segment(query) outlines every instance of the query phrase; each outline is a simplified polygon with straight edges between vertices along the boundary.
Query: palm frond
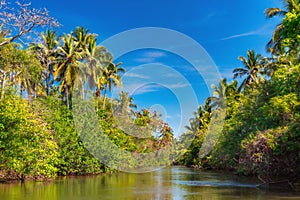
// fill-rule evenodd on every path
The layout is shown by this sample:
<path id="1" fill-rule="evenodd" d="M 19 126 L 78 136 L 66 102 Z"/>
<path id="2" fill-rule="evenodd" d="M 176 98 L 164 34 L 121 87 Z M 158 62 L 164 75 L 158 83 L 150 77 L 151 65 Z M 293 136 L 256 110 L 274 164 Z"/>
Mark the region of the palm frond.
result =
<path id="1" fill-rule="evenodd" d="M 285 15 L 287 12 L 279 8 L 270 8 L 266 9 L 265 13 L 266 17 L 271 18 L 275 16 L 285 16 Z"/>

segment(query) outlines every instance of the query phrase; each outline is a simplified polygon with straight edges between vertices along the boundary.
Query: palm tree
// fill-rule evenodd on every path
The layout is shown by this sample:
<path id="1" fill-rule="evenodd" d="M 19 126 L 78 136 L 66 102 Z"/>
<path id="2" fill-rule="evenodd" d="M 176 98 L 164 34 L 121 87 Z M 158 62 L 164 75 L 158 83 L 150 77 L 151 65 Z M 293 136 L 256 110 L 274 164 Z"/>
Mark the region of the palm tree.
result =
<path id="1" fill-rule="evenodd" d="M 116 102 L 116 108 L 114 110 L 117 114 L 126 115 L 134 115 L 136 111 L 132 110 L 137 108 L 137 106 L 133 101 L 133 97 L 129 96 L 127 92 L 122 91 L 119 95 L 119 98 Z"/>
<path id="2" fill-rule="evenodd" d="M 217 108 L 224 109 L 226 106 L 226 98 L 228 90 L 227 80 L 224 78 L 219 81 L 219 85 L 217 87 L 216 85 L 212 85 L 212 87 L 214 90 L 214 95 L 210 97 L 209 96 L 207 101 L 211 103 L 210 104 L 211 109 L 219 109 Z"/>
<path id="3" fill-rule="evenodd" d="M 66 102 L 67 107 L 70 107 L 69 99 L 75 82 L 75 80 L 79 80 L 80 76 L 83 76 L 82 63 L 80 62 L 83 56 L 84 56 L 82 51 L 80 51 L 79 47 L 79 43 L 74 41 L 73 37 L 70 35 L 65 35 L 62 39 L 62 45 L 61 43 L 57 50 L 58 56 L 58 62 L 55 64 L 54 73 L 53 75 L 55 80 L 60 82 L 60 90 L 63 94 L 63 98 Z"/>
<path id="4" fill-rule="evenodd" d="M 190 120 L 189 119 L 190 125 L 185 126 L 185 127 L 190 133 L 195 134 L 198 132 L 199 125 L 199 121 L 194 118 L 192 118 Z"/>
<path id="5" fill-rule="evenodd" d="M 25 90 L 26 92 L 27 90 L 27 95 L 31 95 L 35 100 L 39 92 L 39 95 L 43 88 L 42 81 L 42 76 L 43 68 L 40 64 L 39 62 L 32 53 L 32 52 L 24 50 L 21 50 L 20 55 L 24 54 L 23 55 L 20 59 L 22 60 L 18 66 L 15 71 L 16 78 L 16 82 L 19 82 L 18 86 L 20 89 L 20 96 L 23 96 L 22 92 Z"/>
<path id="6" fill-rule="evenodd" d="M 122 84 L 121 75 L 120 77 L 119 73 L 124 73 L 125 71 L 125 69 L 119 66 L 123 63 L 120 62 L 116 64 L 114 64 L 112 56 L 108 51 L 101 59 L 100 62 L 101 63 L 103 67 L 103 71 L 102 76 L 98 81 L 99 85 L 101 85 L 105 84 L 104 90 L 104 94 L 103 109 L 105 106 L 106 96 L 107 88 L 109 92 L 111 92 L 113 86 L 116 87 L 121 86 L 122 88 Z"/>
<path id="7" fill-rule="evenodd" d="M 185 126 L 186 129 L 190 132 L 194 134 L 196 134 L 200 132 L 200 130 L 207 130 L 210 122 L 211 116 L 211 107 L 210 105 L 211 103 L 209 99 L 207 99 L 204 104 L 205 105 L 201 105 L 198 107 L 196 112 L 193 112 L 194 117 L 189 120 L 190 124 L 189 126 Z"/>
<path id="8" fill-rule="evenodd" d="M 36 96 L 36 92 L 39 85 L 42 70 L 40 65 L 34 54 L 28 50 L 18 49 L 22 46 L 15 43 L 11 43 L 1 48 L 0 65 L 0 73 L 1 93 L 1 97 L 3 97 L 5 90 L 5 86 L 12 86 L 19 91 L 20 96 L 23 96 L 23 91 L 27 91 L 27 94 Z"/>
<path id="9" fill-rule="evenodd" d="M 96 35 L 89 32 L 89 29 L 85 29 L 84 27 L 77 27 L 72 33 L 72 35 L 74 39 L 74 41 L 78 43 L 81 49 L 80 51 L 84 51 L 87 52 L 89 47 L 90 41 L 92 41 L 96 43 Z"/>
<path id="10" fill-rule="evenodd" d="M 258 74 L 260 73 L 261 63 L 261 55 L 254 52 L 254 50 L 248 50 L 247 53 L 247 58 L 240 56 L 239 59 L 243 62 L 244 66 L 243 68 L 237 68 L 233 70 L 234 75 L 232 79 L 236 79 L 238 77 L 242 77 L 246 75 L 246 77 L 238 89 L 239 92 L 248 85 L 252 84 L 253 83 L 257 84 L 258 82 Z"/>
<path id="11" fill-rule="evenodd" d="M 57 48 L 57 41 L 56 32 L 51 30 L 47 30 L 46 32 L 41 34 L 43 42 L 38 44 L 32 44 L 29 46 L 29 50 L 30 49 L 37 53 L 38 58 L 40 62 L 44 69 L 44 75 L 45 85 L 46 95 L 49 95 L 51 86 L 53 84 L 52 77 L 51 78 L 53 71 L 53 66 L 55 62 L 55 56 Z"/>
<path id="12" fill-rule="evenodd" d="M 210 115 L 211 113 L 207 110 L 206 110 L 205 106 L 200 105 L 196 112 L 192 113 L 194 114 L 196 119 L 198 120 L 199 124 L 198 123 L 199 129 L 207 129 L 210 121 Z"/>
<path id="13" fill-rule="evenodd" d="M 103 73 L 103 69 L 100 63 L 101 54 L 98 53 L 101 52 L 102 52 L 104 47 L 96 45 L 96 40 L 92 40 L 92 39 L 88 41 L 88 46 L 86 50 L 86 54 L 87 56 L 85 60 L 85 64 L 87 65 L 86 70 L 87 68 L 87 75 L 89 87 L 93 90 L 96 85 L 97 87 L 97 81 L 99 80 Z M 101 86 L 100 86 L 96 88 L 100 90 Z"/>
<path id="14" fill-rule="evenodd" d="M 296 11 L 294 12 L 300 11 L 300 4 L 299 0 L 285 0 L 283 1 L 285 8 L 285 10 L 284 10 L 280 8 L 269 8 L 265 11 L 265 15 L 269 18 L 271 18 L 275 16 L 280 16 L 280 17 L 284 16 L 289 12 Z M 268 43 L 266 47 L 268 52 L 270 52 L 277 55 L 278 54 L 282 53 L 284 49 L 282 47 L 283 37 L 282 33 L 284 29 L 284 27 L 282 23 L 278 24 L 273 34 L 272 38 Z"/>

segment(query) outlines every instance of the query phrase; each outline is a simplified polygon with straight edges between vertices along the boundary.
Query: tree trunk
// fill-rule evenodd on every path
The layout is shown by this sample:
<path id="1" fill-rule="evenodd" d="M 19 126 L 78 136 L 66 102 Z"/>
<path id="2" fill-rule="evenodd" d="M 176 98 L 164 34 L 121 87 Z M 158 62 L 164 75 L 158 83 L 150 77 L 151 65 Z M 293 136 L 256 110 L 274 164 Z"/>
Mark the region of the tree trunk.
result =
<path id="1" fill-rule="evenodd" d="M 82 100 L 85 100 L 85 93 L 84 84 L 82 82 Z"/>
<path id="2" fill-rule="evenodd" d="M 104 93 L 103 105 L 102 108 L 104 109 L 105 108 L 106 94 L 106 90 L 105 88 Z"/>
<path id="3" fill-rule="evenodd" d="M 66 104 L 68 108 L 70 108 L 69 103 L 69 88 L 66 84 L 65 88 L 65 92 Z"/>
<path id="4" fill-rule="evenodd" d="M 34 83 L 33 94 L 34 92 L 34 99 L 36 99 L 37 95 L 36 85 L 38 84 Z"/>
<path id="5" fill-rule="evenodd" d="M 20 85 L 20 92 L 19 90 L 20 94 L 21 99 L 23 95 L 23 88 L 21 82 Z"/>
<path id="6" fill-rule="evenodd" d="M 46 96 L 49 96 L 49 92 L 50 82 L 50 76 L 49 72 L 47 72 L 46 79 Z"/>
<path id="7" fill-rule="evenodd" d="M 6 79 L 6 75 L 4 75 L 4 76 L 1 89 L 1 99 L 3 99 L 4 98 L 5 90 Z"/>

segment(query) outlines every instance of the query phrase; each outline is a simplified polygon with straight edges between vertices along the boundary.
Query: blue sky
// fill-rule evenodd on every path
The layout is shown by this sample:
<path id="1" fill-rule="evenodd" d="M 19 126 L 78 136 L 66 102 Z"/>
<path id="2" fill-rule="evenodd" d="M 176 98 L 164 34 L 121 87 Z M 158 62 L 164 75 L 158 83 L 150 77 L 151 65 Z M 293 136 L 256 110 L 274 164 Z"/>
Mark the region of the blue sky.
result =
<path id="1" fill-rule="evenodd" d="M 235 0 L 225 1 L 187 0 L 183 1 L 173 0 L 133 0 L 129 1 L 119 0 L 104 1 L 100 0 L 88 0 L 84 1 L 70 0 L 50 0 L 46 1 L 34 1 L 33 6 L 38 7 L 46 7 L 52 16 L 56 17 L 62 25 L 58 32 L 69 32 L 79 25 L 89 28 L 91 32 L 98 34 L 99 43 L 116 34 L 131 29 L 145 27 L 158 27 L 171 29 L 183 33 L 201 44 L 211 57 L 223 77 L 231 81 L 233 69 L 242 65 L 237 57 L 241 55 L 246 55 L 246 51 L 252 49 L 261 54 L 265 54 L 265 45 L 269 39 L 279 19 L 271 20 L 264 16 L 265 9 L 271 7 L 281 7 L 280 0 Z M 170 66 L 182 75 L 189 83 L 195 92 L 199 103 L 203 103 L 204 99 L 209 95 L 207 85 L 205 85 L 201 76 L 196 73 L 187 61 L 169 52 L 155 49 L 145 49 L 131 52 L 117 59 L 123 62 L 123 66 L 128 72 L 126 76 L 135 79 L 150 79 L 135 72 L 138 67 L 152 63 Z M 180 109 L 180 102 L 172 92 L 174 88 L 184 89 L 186 83 L 177 80 L 174 74 L 168 74 L 168 79 L 176 81 L 169 83 L 168 88 L 155 84 L 149 84 L 137 89 L 133 96 L 140 108 L 145 107 L 159 110 L 172 127 L 176 133 L 180 132 L 179 123 L 182 117 Z M 187 123 L 188 117 L 184 115 L 183 123 Z M 189 113 L 195 108 L 192 104 Z M 166 72 L 152 72 L 155 73 L 168 73 Z"/>

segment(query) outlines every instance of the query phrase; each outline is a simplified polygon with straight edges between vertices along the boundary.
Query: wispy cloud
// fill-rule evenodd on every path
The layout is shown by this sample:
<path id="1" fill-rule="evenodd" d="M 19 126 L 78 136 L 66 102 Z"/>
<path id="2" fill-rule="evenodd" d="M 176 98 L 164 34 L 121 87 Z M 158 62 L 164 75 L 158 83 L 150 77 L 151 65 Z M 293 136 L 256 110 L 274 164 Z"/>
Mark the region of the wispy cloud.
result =
<path id="1" fill-rule="evenodd" d="M 211 24 L 215 22 L 216 22 L 217 19 L 223 15 L 222 13 L 214 11 L 208 13 L 197 18 L 189 19 L 183 20 L 185 21 L 180 21 L 179 24 L 180 26 L 187 27 L 192 28 L 190 27 L 199 28 L 200 25 L 206 24 Z"/>
<path id="2" fill-rule="evenodd" d="M 217 13 L 216 12 L 212 12 L 208 14 L 203 18 L 202 18 L 201 22 L 202 20 L 202 24 L 203 23 L 211 21 L 211 19 L 215 17 Z"/>
<path id="3" fill-rule="evenodd" d="M 188 83 L 174 83 L 176 84 L 170 84 L 165 86 L 170 89 L 175 89 L 184 88 L 190 86 Z"/>
<path id="4" fill-rule="evenodd" d="M 136 62 L 145 63 L 151 63 L 155 61 L 155 58 L 149 57 L 145 57 L 143 58 L 136 58 L 135 60 Z"/>
<path id="5" fill-rule="evenodd" d="M 223 38 L 220 40 L 228 40 L 242 37 L 254 35 L 260 35 L 258 34 L 262 31 L 258 30 L 255 30 L 257 31 L 251 31 L 244 33 L 234 35 Z"/>
<path id="6" fill-rule="evenodd" d="M 274 28 L 273 29 L 273 25 L 268 24 L 266 25 L 265 25 L 256 30 L 250 31 L 243 33 L 233 35 L 220 39 L 223 40 L 227 40 L 243 37 L 257 35 L 271 35 Z"/>
<path id="7" fill-rule="evenodd" d="M 168 119 L 172 119 L 174 117 L 170 115 L 166 115 L 165 118 Z"/>
<path id="8" fill-rule="evenodd" d="M 126 72 L 124 76 L 132 78 L 149 79 L 149 76 L 143 75 L 145 74 L 140 74 L 131 72 L 127 72 L 127 74 Z"/>
<path id="9" fill-rule="evenodd" d="M 191 65 L 176 65 L 176 69 L 177 68 L 181 70 L 184 70 L 185 73 L 190 72 L 195 72 L 198 70 L 196 68 Z"/>
<path id="10" fill-rule="evenodd" d="M 133 83 L 135 84 L 128 84 L 123 87 L 123 90 L 127 92 L 131 95 L 138 95 L 147 93 L 154 92 L 158 91 L 161 87 L 160 85 L 150 84 L 145 84 L 145 85 L 137 83 Z"/>
<path id="11" fill-rule="evenodd" d="M 156 58 L 164 57 L 166 54 L 164 52 L 152 51 L 153 52 L 149 52 L 145 53 L 146 58 L 147 57 Z"/>
<path id="12" fill-rule="evenodd" d="M 164 74 L 164 77 L 169 78 L 176 78 L 180 77 L 180 75 L 176 73 L 168 73 Z"/>
<path id="13" fill-rule="evenodd" d="M 145 53 L 144 53 L 143 57 L 135 59 L 136 62 L 140 62 L 144 63 L 144 62 L 148 63 L 155 62 L 156 59 L 159 58 L 166 56 L 166 53 L 158 51 L 150 51 Z"/>
<path id="14" fill-rule="evenodd" d="M 147 93 L 159 91 L 158 90 L 159 87 L 154 85 L 146 85 L 144 86 L 140 88 L 139 88 L 133 92 L 133 94 L 138 95 L 144 94 Z"/>
<path id="15" fill-rule="evenodd" d="M 183 83 L 179 82 L 181 83 L 167 84 L 163 85 L 153 84 L 146 84 L 144 85 L 136 83 L 132 84 L 128 84 L 123 87 L 123 90 L 127 92 L 131 95 L 139 95 L 152 92 L 157 92 L 166 88 L 172 90 L 188 87 L 190 87 L 191 86 L 187 83 Z"/>

